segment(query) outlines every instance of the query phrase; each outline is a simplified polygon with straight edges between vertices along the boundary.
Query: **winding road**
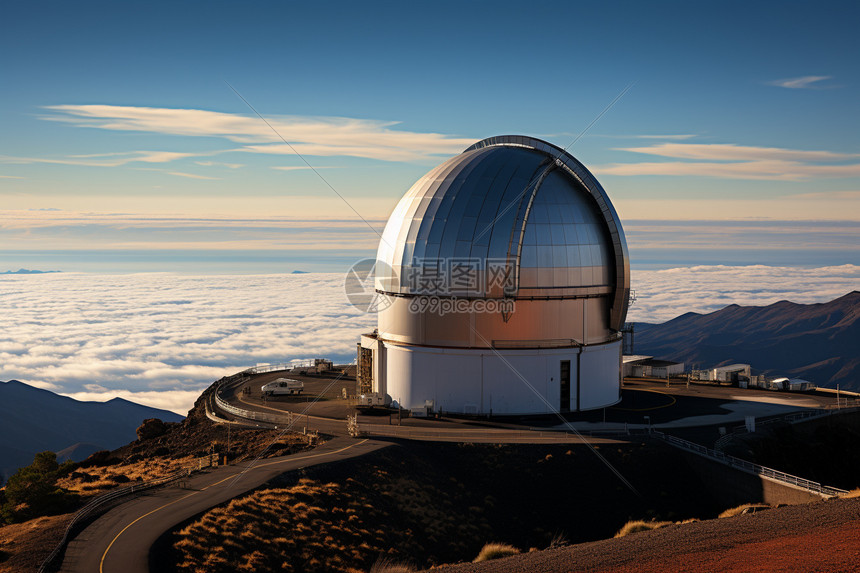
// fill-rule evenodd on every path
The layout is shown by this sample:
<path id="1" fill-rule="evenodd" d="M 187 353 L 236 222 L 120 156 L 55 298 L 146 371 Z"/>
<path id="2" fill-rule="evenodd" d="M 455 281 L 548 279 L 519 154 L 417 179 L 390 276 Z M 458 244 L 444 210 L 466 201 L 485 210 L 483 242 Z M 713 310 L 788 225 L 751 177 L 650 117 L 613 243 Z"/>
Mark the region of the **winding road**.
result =
<path id="1" fill-rule="evenodd" d="M 151 491 L 129 500 L 111 509 L 91 523 L 70 542 L 66 550 L 60 571 L 73 573 L 148 573 L 150 569 L 149 556 L 151 547 L 163 533 L 206 510 L 243 494 L 288 471 L 359 456 L 390 445 L 387 441 L 346 437 L 346 420 L 314 416 L 295 415 L 295 430 L 309 424 L 314 430 L 339 436 L 309 452 L 216 468 L 192 475 L 184 483 Z M 403 426 L 361 422 L 359 426 L 362 433 L 371 436 L 417 440 L 487 443 L 612 443 L 622 440 L 580 435 L 576 433 L 502 424 L 458 423 L 411 420 Z M 240 395 L 238 387 L 229 389 L 225 398 L 233 409 L 240 408 L 251 417 L 254 412 L 286 415 L 285 410 Z M 207 406 L 207 415 L 216 422 L 263 427 L 280 427 L 281 423 L 265 423 L 220 411 L 212 400 Z M 713 401 L 726 402 L 711 396 L 715 389 L 674 390 L 673 394 L 686 398 L 685 394 L 707 395 Z M 635 409 L 635 413 L 669 408 L 677 402 L 676 396 L 669 396 L 669 403 Z M 771 396 L 751 396 L 752 400 L 773 401 Z M 647 388 L 646 392 L 664 393 Z"/>
<path id="2" fill-rule="evenodd" d="M 110 510 L 91 523 L 70 542 L 66 550 L 60 571 L 72 573 L 149 573 L 149 549 L 162 534 L 184 521 L 261 485 L 285 472 L 320 464 L 356 457 L 386 447 L 390 443 L 366 439 L 336 438 L 311 451 L 229 466 L 224 466 L 192 475 L 185 483 L 145 493 Z"/>

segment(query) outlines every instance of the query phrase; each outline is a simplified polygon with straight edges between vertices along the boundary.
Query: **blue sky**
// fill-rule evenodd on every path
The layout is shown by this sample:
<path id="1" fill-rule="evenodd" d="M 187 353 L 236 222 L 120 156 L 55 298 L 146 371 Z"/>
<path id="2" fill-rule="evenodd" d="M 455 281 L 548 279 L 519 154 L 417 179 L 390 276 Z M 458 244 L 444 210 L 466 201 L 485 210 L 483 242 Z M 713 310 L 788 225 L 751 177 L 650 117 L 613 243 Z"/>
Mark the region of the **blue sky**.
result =
<path id="1" fill-rule="evenodd" d="M 571 149 L 601 180 L 628 227 L 632 251 L 679 249 L 663 221 L 689 221 L 687 228 L 720 228 L 725 220 L 752 222 L 711 236 L 725 252 L 766 243 L 784 255 L 795 247 L 790 222 L 798 222 L 795 240 L 840 253 L 827 263 L 856 262 L 860 213 L 860 44 L 856 32 L 860 9 L 856 3 L 725 2 L 391 3 L 194 3 L 4 2 L 0 8 L 0 267 L 62 265 L 62 252 L 128 253 L 174 253 L 185 262 L 196 253 L 324 253 L 330 260 L 373 251 L 377 238 L 226 85 L 232 84 L 373 226 L 381 227 L 399 197 L 427 170 L 482 137 L 523 132 L 566 147 L 625 87 L 633 86 Z"/>

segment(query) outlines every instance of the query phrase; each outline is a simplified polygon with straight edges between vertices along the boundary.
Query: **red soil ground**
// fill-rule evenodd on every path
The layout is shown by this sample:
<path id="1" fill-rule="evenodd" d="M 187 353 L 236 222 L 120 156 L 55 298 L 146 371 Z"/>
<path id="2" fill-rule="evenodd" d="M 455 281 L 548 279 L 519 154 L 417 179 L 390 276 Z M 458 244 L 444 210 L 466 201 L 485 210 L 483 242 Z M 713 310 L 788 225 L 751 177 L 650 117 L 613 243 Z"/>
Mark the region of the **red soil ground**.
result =
<path id="1" fill-rule="evenodd" d="M 624 537 L 529 553 L 481 564 L 462 564 L 440 568 L 435 571 L 496 573 L 541 572 L 572 572 L 576 571 L 624 573 L 665 572 L 846 572 L 860 571 L 860 499 L 841 499 L 780 508 L 752 514 L 667 527 Z"/>

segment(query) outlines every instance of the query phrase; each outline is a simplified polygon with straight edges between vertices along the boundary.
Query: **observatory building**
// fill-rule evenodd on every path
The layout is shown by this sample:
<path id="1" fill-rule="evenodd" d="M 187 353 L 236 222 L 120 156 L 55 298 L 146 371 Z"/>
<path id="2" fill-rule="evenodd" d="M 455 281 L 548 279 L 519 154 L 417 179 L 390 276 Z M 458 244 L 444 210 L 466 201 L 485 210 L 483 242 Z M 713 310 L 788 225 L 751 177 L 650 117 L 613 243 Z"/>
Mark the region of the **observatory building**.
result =
<path id="1" fill-rule="evenodd" d="M 627 313 L 630 279 L 627 247 L 620 221 L 603 188 L 581 163 L 560 147 L 526 136 L 497 136 L 479 142 L 429 172 L 412 186 L 393 211 L 379 244 L 375 273 L 379 327 L 371 334 L 363 335 L 357 349 L 359 392 L 386 394 L 403 408 L 465 414 L 537 414 L 595 409 L 620 401 L 622 327 Z"/>

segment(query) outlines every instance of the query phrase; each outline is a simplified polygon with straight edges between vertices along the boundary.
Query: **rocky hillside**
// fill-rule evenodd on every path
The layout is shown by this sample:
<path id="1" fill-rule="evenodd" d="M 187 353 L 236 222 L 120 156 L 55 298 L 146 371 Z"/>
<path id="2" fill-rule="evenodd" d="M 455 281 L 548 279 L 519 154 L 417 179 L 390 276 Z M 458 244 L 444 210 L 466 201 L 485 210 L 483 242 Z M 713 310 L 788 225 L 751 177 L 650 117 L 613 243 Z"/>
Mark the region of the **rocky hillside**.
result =
<path id="1" fill-rule="evenodd" d="M 783 301 L 762 307 L 746 307 L 731 305 L 710 314 L 688 313 L 662 324 L 636 323 L 635 352 L 697 365 L 704 368 L 733 363 L 747 363 L 752 365 L 755 372 L 807 379 L 823 387 L 839 387 L 849 390 L 860 390 L 860 292 L 855 291 L 827 303 L 806 305 Z"/>

